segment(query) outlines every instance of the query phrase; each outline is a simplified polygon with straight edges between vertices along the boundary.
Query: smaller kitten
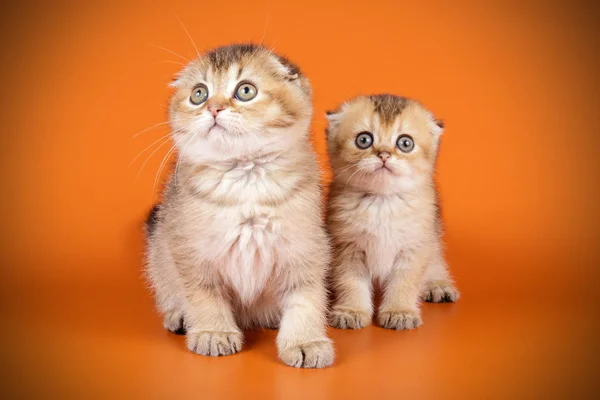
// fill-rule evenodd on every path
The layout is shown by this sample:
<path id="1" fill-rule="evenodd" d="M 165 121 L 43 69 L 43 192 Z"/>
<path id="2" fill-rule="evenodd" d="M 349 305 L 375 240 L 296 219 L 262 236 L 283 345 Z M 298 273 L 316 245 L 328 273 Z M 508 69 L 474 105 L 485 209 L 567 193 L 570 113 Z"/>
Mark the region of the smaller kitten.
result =
<path id="1" fill-rule="evenodd" d="M 370 324 L 373 315 L 372 292 L 373 279 L 383 288 L 382 301 L 378 311 L 377 323 L 387 329 L 412 329 L 422 325 L 418 299 L 433 302 L 454 302 L 460 296 L 450 277 L 443 255 L 442 228 L 433 176 L 443 124 L 418 102 L 405 98 L 386 94 L 358 97 L 346 102 L 336 111 L 328 114 L 329 125 L 327 131 L 328 150 L 334 173 L 328 203 L 328 228 L 334 244 L 335 256 L 332 271 L 332 283 L 335 299 L 329 322 L 333 327 L 358 329 Z"/>

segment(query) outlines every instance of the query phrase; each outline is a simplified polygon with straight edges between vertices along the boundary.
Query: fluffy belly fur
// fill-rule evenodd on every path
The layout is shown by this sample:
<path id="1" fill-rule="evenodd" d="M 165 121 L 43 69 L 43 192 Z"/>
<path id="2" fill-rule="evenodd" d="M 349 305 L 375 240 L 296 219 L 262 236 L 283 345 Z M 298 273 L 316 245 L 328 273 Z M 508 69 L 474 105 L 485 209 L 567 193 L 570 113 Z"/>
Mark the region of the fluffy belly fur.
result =
<path id="1" fill-rule="evenodd" d="M 273 217 L 265 213 L 258 213 L 242 218 L 239 225 L 230 228 L 229 236 L 220 262 L 221 266 L 220 273 L 224 281 L 234 289 L 242 303 L 250 303 L 263 291 L 274 270 L 277 257 L 276 250 L 281 243 L 280 238 L 281 233 Z"/>
<path id="2" fill-rule="evenodd" d="M 373 279 L 384 280 L 391 272 L 394 266 L 402 267 L 404 263 L 397 261 L 405 261 L 423 242 L 427 240 L 427 236 L 418 217 L 414 217 L 404 214 L 402 222 L 395 221 L 398 217 L 391 212 L 387 212 L 386 208 L 376 208 L 377 212 L 365 206 L 370 212 L 365 220 L 354 221 L 355 211 L 347 212 L 340 216 L 347 221 L 342 231 L 338 235 L 338 241 L 356 243 L 365 254 L 365 266 Z M 393 211 L 397 212 L 398 208 Z"/>

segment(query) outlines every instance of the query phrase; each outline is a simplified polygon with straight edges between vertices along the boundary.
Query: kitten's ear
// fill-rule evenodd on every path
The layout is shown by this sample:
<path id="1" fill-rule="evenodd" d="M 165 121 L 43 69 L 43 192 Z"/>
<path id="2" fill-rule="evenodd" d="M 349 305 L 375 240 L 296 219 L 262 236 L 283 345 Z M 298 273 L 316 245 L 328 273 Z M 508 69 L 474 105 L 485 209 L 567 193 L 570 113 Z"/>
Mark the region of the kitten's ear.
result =
<path id="1" fill-rule="evenodd" d="M 180 70 L 179 72 L 176 73 L 172 79 L 172 80 L 168 85 L 168 87 L 174 88 L 178 88 L 181 87 L 183 74 Z"/>
<path id="2" fill-rule="evenodd" d="M 441 136 L 444 130 L 444 121 L 436 119 L 432 117 L 430 121 L 430 131 L 433 137 L 433 147 L 435 156 L 433 157 L 437 158 L 437 153 L 438 153 Z"/>
<path id="3" fill-rule="evenodd" d="M 300 76 L 299 72 L 286 66 L 282 65 L 281 69 L 281 73 L 283 77 L 287 80 L 291 82 L 301 82 Z"/>
<path id="4" fill-rule="evenodd" d="M 326 118 L 328 122 L 328 124 L 326 130 L 326 136 L 329 137 L 333 136 L 336 132 L 342 120 L 343 114 L 342 112 L 326 111 Z"/>
<path id="5" fill-rule="evenodd" d="M 180 87 L 181 83 L 180 78 L 176 77 L 174 77 L 170 83 L 169 82 L 168 87 L 172 88 L 176 88 Z"/>
<path id="6" fill-rule="evenodd" d="M 280 76 L 285 80 L 294 84 L 300 87 L 304 92 L 310 96 L 312 96 L 312 88 L 308 78 L 302 75 L 298 67 L 293 64 L 286 59 L 279 56 L 275 57 L 275 61 L 276 67 Z"/>
<path id="7" fill-rule="evenodd" d="M 445 124 L 442 120 L 434 119 L 431 122 L 431 129 L 430 127 L 431 132 L 435 137 L 439 137 L 443 133 Z"/>
<path id="8" fill-rule="evenodd" d="M 300 76 L 300 72 L 297 66 L 296 66 L 287 59 L 281 56 L 275 56 L 275 60 L 280 74 L 288 80 L 293 81 L 297 80 Z"/>

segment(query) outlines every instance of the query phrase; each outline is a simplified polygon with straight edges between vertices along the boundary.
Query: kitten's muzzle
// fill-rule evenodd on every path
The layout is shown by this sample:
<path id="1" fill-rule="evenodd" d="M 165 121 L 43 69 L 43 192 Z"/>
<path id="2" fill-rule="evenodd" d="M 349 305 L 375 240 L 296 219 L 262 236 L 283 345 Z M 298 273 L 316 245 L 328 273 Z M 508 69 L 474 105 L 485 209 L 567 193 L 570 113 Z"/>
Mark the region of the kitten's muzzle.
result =
<path id="1" fill-rule="evenodd" d="M 378 157 L 381 161 L 381 165 L 377 170 L 377 171 L 382 170 L 386 170 L 390 172 L 394 172 L 385 164 L 391 158 L 391 154 L 387 151 L 383 151 L 378 153 Z"/>
<path id="2" fill-rule="evenodd" d="M 382 161 L 385 164 L 386 161 L 391 158 L 391 154 L 389 152 L 385 151 L 378 153 L 378 156 Z"/>
<path id="3" fill-rule="evenodd" d="M 225 106 L 221 104 L 217 103 L 211 103 L 213 104 L 208 104 L 207 108 L 211 113 L 214 119 L 215 117 L 216 119 L 217 114 L 225 109 Z"/>

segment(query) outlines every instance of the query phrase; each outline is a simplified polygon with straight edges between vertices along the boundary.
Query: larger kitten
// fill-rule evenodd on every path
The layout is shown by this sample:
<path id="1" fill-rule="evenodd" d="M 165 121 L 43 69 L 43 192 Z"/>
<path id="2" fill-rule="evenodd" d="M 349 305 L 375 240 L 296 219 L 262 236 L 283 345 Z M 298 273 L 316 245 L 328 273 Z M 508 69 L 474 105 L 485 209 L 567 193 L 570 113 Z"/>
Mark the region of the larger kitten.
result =
<path id="1" fill-rule="evenodd" d="M 256 327 L 279 328 L 277 343 L 280 358 L 284 363 L 297 367 L 323 367 L 332 364 L 334 355 L 331 341 L 326 336 L 326 290 L 324 282 L 330 258 L 328 241 L 321 218 L 321 195 L 318 165 L 308 138 L 312 109 L 310 84 L 297 66 L 261 47 L 250 45 L 235 45 L 214 49 L 185 67 L 173 85 L 176 89 L 170 105 L 170 121 L 179 156 L 175 170 L 165 189 L 162 202 L 150 215 L 147 222 L 147 270 L 166 329 L 176 331 L 184 327 L 187 333 L 187 346 L 192 352 L 214 356 L 234 354 L 242 349 L 242 330 Z"/>
<path id="2" fill-rule="evenodd" d="M 421 323 L 419 297 L 432 302 L 455 301 L 459 295 L 451 280 L 442 252 L 441 225 L 436 199 L 433 176 L 442 125 L 419 103 L 405 98 L 390 95 L 361 96 L 345 103 L 335 112 L 328 115 L 328 148 L 334 173 L 328 205 L 328 225 L 335 247 L 332 277 L 335 300 L 330 319 L 333 326 L 340 328 L 360 328 L 369 324 L 373 315 L 372 294 L 372 281 L 377 280 L 383 289 L 382 301 L 377 316 L 378 325 L 392 329 L 409 329 L 418 327 Z"/>

